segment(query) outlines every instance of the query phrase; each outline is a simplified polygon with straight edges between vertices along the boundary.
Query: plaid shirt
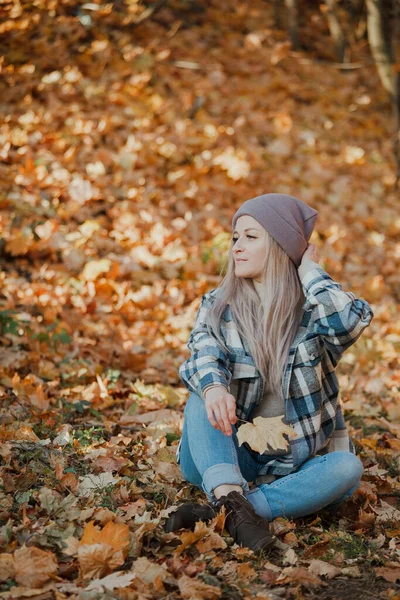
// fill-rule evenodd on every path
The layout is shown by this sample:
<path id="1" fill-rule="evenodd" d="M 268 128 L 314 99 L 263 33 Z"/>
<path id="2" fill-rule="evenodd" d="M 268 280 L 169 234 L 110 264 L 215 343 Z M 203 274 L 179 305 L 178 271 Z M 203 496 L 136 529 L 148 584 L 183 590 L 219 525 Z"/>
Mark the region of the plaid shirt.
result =
<path id="1" fill-rule="evenodd" d="M 299 466 L 314 455 L 340 450 L 356 453 L 354 445 L 348 433 L 342 411 L 339 386 L 335 370 L 345 350 L 354 344 L 375 315 L 367 301 L 355 297 L 353 293 L 343 291 L 342 286 L 331 278 L 318 263 L 309 260 L 298 269 L 305 298 L 303 319 L 290 349 L 282 384 L 285 401 L 285 422 L 295 429 L 296 437 L 289 440 L 289 454 L 277 457 L 273 457 L 261 468 L 259 475 L 272 474 L 282 476 L 296 471 Z M 179 374 L 186 388 L 202 397 L 208 388 L 221 384 L 236 398 L 236 413 L 238 418 L 249 421 L 254 407 L 261 401 L 263 394 L 263 381 L 246 342 L 239 334 L 232 318 L 230 307 L 226 306 L 221 320 L 220 329 L 230 353 L 223 350 L 215 337 L 208 334 L 206 326 L 207 314 L 218 292 L 217 288 L 203 295 L 193 328 L 186 346 L 191 350 L 191 356 L 179 367 Z M 175 455 L 179 463 L 180 442 Z"/>

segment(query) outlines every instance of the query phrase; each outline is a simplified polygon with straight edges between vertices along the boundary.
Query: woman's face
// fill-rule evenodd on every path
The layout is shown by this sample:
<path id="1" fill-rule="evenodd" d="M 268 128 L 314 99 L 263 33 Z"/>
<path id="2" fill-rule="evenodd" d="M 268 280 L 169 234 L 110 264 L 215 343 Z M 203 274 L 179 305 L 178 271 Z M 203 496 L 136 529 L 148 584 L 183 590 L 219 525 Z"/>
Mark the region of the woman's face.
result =
<path id="1" fill-rule="evenodd" d="M 235 229 L 232 235 L 232 252 L 235 263 L 235 274 L 237 277 L 250 278 L 260 280 L 263 269 L 267 251 L 266 245 L 267 243 L 267 232 L 258 222 L 258 221 L 249 215 L 242 215 L 237 219 Z"/>

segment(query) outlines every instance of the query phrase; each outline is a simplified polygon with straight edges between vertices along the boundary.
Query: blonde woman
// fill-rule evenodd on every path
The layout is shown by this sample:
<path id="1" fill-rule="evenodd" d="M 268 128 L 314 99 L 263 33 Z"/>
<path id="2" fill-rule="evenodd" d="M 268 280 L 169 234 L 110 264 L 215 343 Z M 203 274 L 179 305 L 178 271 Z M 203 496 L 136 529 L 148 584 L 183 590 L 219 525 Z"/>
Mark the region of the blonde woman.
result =
<path id="1" fill-rule="evenodd" d="M 236 212 L 232 221 L 232 243 L 229 251 L 227 271 L 219 286 L 203 296 L 188 343 L 191 355 L 180 367 L 179 374 L 190 395 L 184 411 L 184 426 L 177 452 L 177 459 L 184 478 L 204 491 L 211 505 L 183 504 L 170 517 L 165 527 L 170 532 L 182 527 L 193 527 L 197 520 L 211 518 L 224 504 L 227 514 L 225 526 L 236 542 L 257 552 L 272 546 L 276 540 L 269 530 L 269 522 L 279 516 L 294 518 L 305 516 L 328 506 L 334 508 L 354 493 L 361 480 L 363 466 L 348 434 L 342 413 L 338 382 L 335 370 L 344 352 L 357 340 L 374 317 L 369 303 L 344 290 L 320 266 L 316 245 L 308 244 L 318 213 L 304 202 L 290 195 L 270 193 L 247 200 Z M 245 443 L 239 446 L 237 438 L 238 427 L 257 416 L 268 418 L 282 416 L 283 422 L 292 427 L 296 435 L 288 441 L 286 449 L 271 448 L 260 454 Z"/>

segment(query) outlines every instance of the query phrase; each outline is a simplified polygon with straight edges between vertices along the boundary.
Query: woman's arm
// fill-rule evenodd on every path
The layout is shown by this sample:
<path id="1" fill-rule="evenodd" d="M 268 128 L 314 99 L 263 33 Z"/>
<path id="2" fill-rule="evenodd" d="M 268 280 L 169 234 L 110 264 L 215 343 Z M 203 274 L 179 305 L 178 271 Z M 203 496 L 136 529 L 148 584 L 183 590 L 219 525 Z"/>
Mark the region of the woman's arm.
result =
<path id="1" fill-rule="evenodd" d="M 345 350 L 355 343 L 372 320 L 374 314 L 366 299 L 356 298 L 352 292 L 345 292 L 340 284 L 332 279 L 316 261 L 309 257 L 317 255 L 308 249 L 303 256 L 301 264 L 298 269 L 299 276 L 306 299 L 302 309 L 306 311 L 312 311 L 312 319 L 316 333 L 322 337 L 328 348 L 338 360 Z"/>
<path id="2" fill-rule="evenodd" d="M 207 330 L 207 313 L 213 301 L 209 293 L 203 295 L 192 332 L 187 343 L 187 347 L 191 350 L 191 355 L 179 368 L 179 374 L 182 381 L 189 391 L 194 392 L 204 399 L 204 394 L 208 389 L 217 385 L 221 385 L 228 390 L 232 375 L 229 370 L 229 359 L 227 354 L 220 345 L 215 336 L 209 334 Z"/>

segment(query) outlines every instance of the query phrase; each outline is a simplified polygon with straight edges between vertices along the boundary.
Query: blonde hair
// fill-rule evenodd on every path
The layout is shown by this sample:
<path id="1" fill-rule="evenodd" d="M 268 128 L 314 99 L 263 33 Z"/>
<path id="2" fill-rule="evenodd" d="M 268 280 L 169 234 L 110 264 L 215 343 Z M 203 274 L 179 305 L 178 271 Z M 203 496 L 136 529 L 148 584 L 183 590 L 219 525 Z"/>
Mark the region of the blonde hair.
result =
<path id="1" fill-rule="evenodd" d="M 265 261 L 261 277 L 263 283 L 264 297 L 261 301 L 251 278 L 241 278 L 236 276 L 232 242 L 227 255 L 227 271 L 218 288 L 215 301 L 209 311 L 207 327 L 209 333 L 215 336 L 223 348 L 229 352 L 220 331 L 220 322 L 226 306 L 230 305 L 233 320 L 241 336 L 246 339 L 251 353 L 264 382 L 275 396 L 283 400 L 282 380 L 291 344 L 298 330 L 303 313 L 304 295 L 296 267 L 272 236 L 267 231 Z M 221 271 L 225 268 L 223 264 Z"/>

